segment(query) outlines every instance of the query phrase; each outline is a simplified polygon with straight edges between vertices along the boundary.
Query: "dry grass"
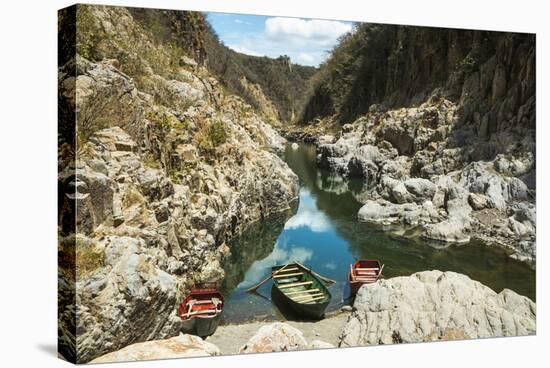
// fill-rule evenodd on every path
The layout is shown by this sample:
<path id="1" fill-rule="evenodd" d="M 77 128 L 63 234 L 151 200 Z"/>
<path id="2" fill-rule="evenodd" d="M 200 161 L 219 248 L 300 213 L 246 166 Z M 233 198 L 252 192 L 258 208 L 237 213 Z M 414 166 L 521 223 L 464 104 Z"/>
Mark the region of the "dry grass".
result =
<path id="1" fill-rule="evenodd" d="M 125 190 L 122 202 L 124 208 L 128 208 L 134 205 L 141 205 L 145 203 L 145 199 L 139 189 L 133 186 Z"/>
<path id="2" fill-rule="evenodd" d="M 73 234 L 60 240 L 58 257 L 59 267 L 72 278 L 78 280 L 92 273 L 96 270 L 104 266 L 104 261 L 105 255 L 103 250 L 96 247 L 96 246 L 90 239 L 77 235 Z"/>

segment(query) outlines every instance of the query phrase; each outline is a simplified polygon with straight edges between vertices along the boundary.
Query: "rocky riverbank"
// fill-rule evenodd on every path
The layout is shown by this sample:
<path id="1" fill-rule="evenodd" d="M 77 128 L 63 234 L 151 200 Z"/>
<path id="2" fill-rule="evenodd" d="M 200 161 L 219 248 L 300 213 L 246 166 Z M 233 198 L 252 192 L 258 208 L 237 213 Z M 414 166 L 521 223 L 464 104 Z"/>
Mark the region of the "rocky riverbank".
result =
<path id="1" fill-rule="evenodd" d="M 323 64 L 309 101 L 304 108 L 300 126 L 291 128 L 287 134 L 288 138 L 317 143 L 318 149 L 318 164 L 345 178 L 363 178 L 364 186 L 355 196 L 364 205 L 358 214 L 359 220 L 380 225 L 402 234 L 418 236 L 437 246 L 468 242 L 473 238 L 508 249 L 511 256 L 535 266 L 536 213 L 535 208 L 536 182 L 535 132 L 536 126 L 535 35 L 398 26 L 362 24 L 353 34 L 347 35 L 332 53 L 328 63 Z"/>
<path id="2" fill-rule="evenodd" d="M 457 104 L 436 96 L 418 107 L 389 110 L 373 105 L 370 112 L 351 124 L 345 124 L 337 134 L 322 134 L 323 130 L 286 133 L 290 139 L 305 137 L 317 144 L 317 164 L 334 172 L 345 185 L 345 178 L 363 178 L 363 188 L 355 193 L 356 199 L 364 205 L 358 213 L 359 220 L 379 225 L 396 233 L 422 237 L 436 247 L 468 242 L 473 238 L 482 239 L 486 244 L 502 246 L 510 250 L 511 257 L 527 262 L 534 267 L 536 248 L 535 244 L 536 226 L 535 197 L 535 130 L 519 127 L 489 136 L 479 136 L 470 125 L 460 123 Z M 534 101 L 530 101 L 520 109 L 522 115 L 534 109 Z"/>
<path id="3" fill-rule="evenodd" d="M 482 284 L 463 275 L 451 272 L 425 271 L 408 276 L 379 281 L 361 288 L 352 307 L 344 307 L 344 311 L 333 314 L 319 321 L 303 322 L 257 322 L 235 325 L 219 326 L 215 334 L 203 340 L 189 335 L 183 335 L 167 340 L 155 341 L 132 345 L 119 351 L 98 358 L 92 363 L 144 359 L 154 359 L 158 357 L 185 357 L 243 353 L 257 353 L 401 343 L 439 341 L 473 338 L 531 335 L 536 332 L 536 306 L 534 302 L 509 290 L 497 293 Z"/>

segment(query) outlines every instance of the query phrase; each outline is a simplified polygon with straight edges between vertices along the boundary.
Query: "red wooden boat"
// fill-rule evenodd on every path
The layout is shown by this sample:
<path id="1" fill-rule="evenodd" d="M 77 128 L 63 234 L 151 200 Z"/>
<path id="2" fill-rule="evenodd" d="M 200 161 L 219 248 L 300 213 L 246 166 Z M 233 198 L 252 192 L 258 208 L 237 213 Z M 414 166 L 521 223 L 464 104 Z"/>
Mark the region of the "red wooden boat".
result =
<path id="1" fill-rule="evenodd" d="M 182 302 L 178 310 L 178 314 L 182 320 L 182 332 L 189 333 L 204 337 L 212 335 L 215 331 L 221 318 L 224 304 L 224 299 L 217 285 L 206 285 L 192 288 L 188 296 Z"/>
<path id="2" fill-rule="evenodd" d="M 369 284 L 375 282 L 381 278 L 384 265 L 381 265 L 378 260 L 358 260 L 352 265 L 350 265 L 350 272 L 348 277 L 352 296 L 356 295 L 360 287 L 364 284 Z"/>

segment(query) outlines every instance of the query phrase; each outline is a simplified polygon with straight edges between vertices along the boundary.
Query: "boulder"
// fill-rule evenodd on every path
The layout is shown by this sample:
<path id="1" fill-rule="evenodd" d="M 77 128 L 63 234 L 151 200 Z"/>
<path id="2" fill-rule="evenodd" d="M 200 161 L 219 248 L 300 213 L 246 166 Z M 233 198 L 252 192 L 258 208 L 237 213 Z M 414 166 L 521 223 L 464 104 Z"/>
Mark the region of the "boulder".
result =
<path id="1" fill-rule="evenodd" d="M 98 278 L 92 277 L 78 283 L 76 288 L 77 292 L 77 352 L 79 362 L 86 362 L 106 353 L 119 349 L 135 341 L 142 341 L 154 338 L 164 338 L 177 335 L 182 321 L 175 315 L 176 295 L 176 281 L 174 277 L 156 267 L 153 259 L 143 253 L 143 242 L 132 238 L 111 236 L 104 240 L 106 268 L 99 271 Z M 100 308 L 94 308 L 97 304 Z"/>
<path id="2" fill-rule="evenodd" d="M 507 289 L 497 293 L 480 283 L 471 279 L 464 275 L 452 272 L 424 271 L 409 276 L 393 278 L 362 286 L 354 303 L 354 309 L 344 328 L 339 345 L 340 347 L 434 341 L 456 339 L 532 335 L 536 333 L 536 306 L 534 302 Z"/>
<path id="3" fill-rule="evenodd" d="M 139 170 L 137 177 L 142 193 L 146 195 L 150 201 L 161 200 L 175 193 L 172 183 L 161 170 L 152 168 L 143 168 Z"/>
<path id="4" fill-rule="evenodd" d="M 118 151 L 124 151 L 135 152 L 137 148 L 137 144 L 133 141 L 129 134 L 125 132 L 121 127 L 114 127 L 103 129 L 97 132 L 92 136 L 91 140 L 101 146 L 106 150 L 113 152 Z"/>
<path id="5" fill-rule="evenodd" d="M 104 363 L 163 359 L 181 358 L 220 355 L 220 351 L 214 344 L 204 341 L 199 337 L 192 335 L 182 335 L 162 340 L 156 340 L 132 344 L 117 351 L 111 352 L 94 359 L 89 363 Z"/>
<path id="6" fill-rule="evenodd" d="M 489 208 L 490 204 L 488 198 L 484 195 L 474 193 L 470 193 L 468 197 L 468 202 L 471 207 L 475 210 L 481 210 L 487 208 Z"/>
<path id="7" fill-rule="evenodd" d="M 307 343 L 301 331 L 285 323 L 280 322 L 261 327 L 255 335 L 249 339 L 247 343 L 239 349 L 239 353 L 254 353 L 271 352 L 292 351 L 305 348 L 307 347 Z"/>
<path id="8" fill-rule="evenodd" d="M 428 224 L 438 220 L 439 216 L 434 206 L 430 201 L 426 201 L 424 204 L 420 205 L 414 203 L 396 204 L 383 200 L 374 201 L 368 199 L 358 213 L 358 217 L 359 221 L 375 224 L 384 225 L 395 225 L 407 227 L 414 227 L 419 225 Z"/>
<path id="9" fill-rule="evenodd" d="M 466 167 L 461 174 L 460 184 L 465 188 L 471 192 L 479 194 L 483 194 L 487 196 L 491 207 L 501 209 L 506 208 L 508 202 L 515 200 L 526 200 L 528 197 L 528 189 L 526 184 L 518 178 L 512 177 L 506 177 L 490 169 L 487 164 L 479 162 L 474 162 Z"/>
<path id="10" fill-rule="evenodd" d="M 423 231 L 423 237 L 427 239 L 448 243 L 466 243 L 470 241 L 470 237 L 467 232 L 468 228 L 468 223 L 463 219 L 459 219 L 451 218 L 438 223 L 426 225 Z"/>
<path id="11" fill-rule="evenodd" d="M 412 202 L 413 198 L 403 182 L 396 182 L 392 183 L 394 184 L 391 188 L 391 195 L 393 199 L 396 203 L 401 204 Z"/>
<path id="12" fill-rule="evenodd" d="M 379 132 L 379 138 L 390 142 L 395 147 L 400 155 L 404 155 L 411 156 L 414 152 L 415 130 L 413 124 L 406 120 L 400 120 L 389 118 L 381 128 Z"/>
<path id="13" fill-rule="evenodd" d="M 329 144 L 335 143 L 336 139 L 333 135 L 322 135 L 318 137 L 317 142 L 318 145 Z"/>
<path id="14" fill-rule="evenodd" d="M 429 180 L 421 178 L 412 178 L 405 181 L 404 185 L 408 192 L 412 194 L 416 201 L 422 202 L 426 200 L 432 200 L 434 195 L 436 191 L 436 185 Z"/>
<path id="15" fill-rule="evenodd" d="M 372 161 L 361 156 L 353 156 L 348 163 L 347 171 L 350 177 L 354 177 L 363 178 L 369 180 L 376 177 L 378 170 L 378 166 Z"/>

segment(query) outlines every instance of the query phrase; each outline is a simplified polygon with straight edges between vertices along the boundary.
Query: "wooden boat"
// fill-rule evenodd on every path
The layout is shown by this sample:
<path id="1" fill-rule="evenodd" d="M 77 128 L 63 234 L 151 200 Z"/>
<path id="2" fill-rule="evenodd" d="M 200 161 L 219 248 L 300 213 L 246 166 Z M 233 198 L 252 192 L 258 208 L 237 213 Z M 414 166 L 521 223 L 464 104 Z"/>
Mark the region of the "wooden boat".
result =
<path id="1" fill-rule="evenodd" d="M 190 292 L 181 304 L 178 310 L 178 314 L 182 320 L 182 332 L 193 334 L 203 337 L 212 335 L 215 331 L 221 318 L 224 304 L 224 300 L 223 296 L 216 285 L 203 285 L 205 286 L 193 287 Z"/>
<path id="2" fill-rule="evenodd" d="M 382 272 L 383 267 L 378 260 L 358 260 L 352 265 L 350 265 L 350 272 L 348 277 L 352 296 L 355 296 L 362 285 L 367 284 L 373 283 L 380 279 Z"/>
<path id="3" fill-rule="evenodd" d="M 331 294 L 325 285 L 312 271 L 297 263 L 291 263 L 286 265 L 272 267 L 272 273 L 273 285 L 272 294 L 274 302 L 280 305 L 279 309 L 287 309 L 297 316 L 314 319 L 321 319 L 331 299 Z"/>

